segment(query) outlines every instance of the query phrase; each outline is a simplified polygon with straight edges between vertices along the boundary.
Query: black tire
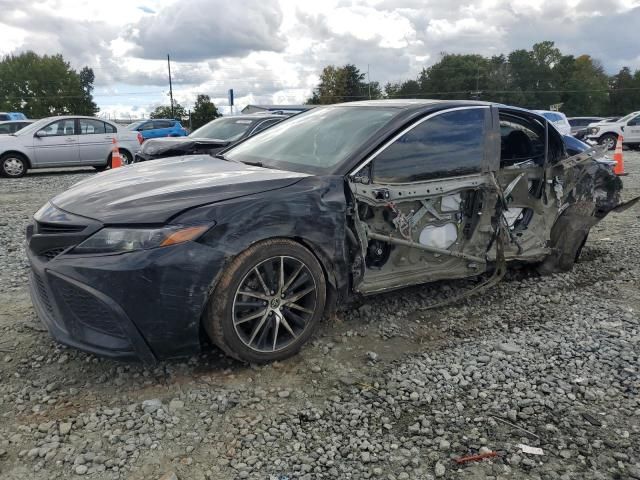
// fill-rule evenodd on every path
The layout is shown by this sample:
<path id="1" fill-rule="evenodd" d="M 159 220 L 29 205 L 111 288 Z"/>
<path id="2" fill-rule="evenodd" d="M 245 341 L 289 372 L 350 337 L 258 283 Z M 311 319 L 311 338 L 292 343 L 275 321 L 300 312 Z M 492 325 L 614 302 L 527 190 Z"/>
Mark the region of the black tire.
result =
<path id="1" fill-rule="evenodd" d="M 296 242 L 286 239 L 272 239 L 255 244 L 236 257 L 224 271 L 208 303 L 203 319 L 204 327 L 210 339 L 228 355 L 237 359 L 252 363 L 266 363 L 287 358 L 297 353 L 312 335 L 323 316 L 326 302 L 326 283 L 322 267 L 316 258 L 308 249 Z M 261 293 L 259 287 L 272 297 L 259 299 L 241 294 L 241 292 Z M 315 289 L 304 296 L 296 299 L 300 294 L 309 289 L 309 284 Z M 304 303 L 306 312 L 299 312 L 300 306 L 296 303 Z M 248 286 L 252 281 L 256 284 L 255 289 Z M 273 344 L 273 351 L 263 346 Z M 281 267 L 282 275 L 278 271 L 277 264 Z M 278 308 L 272 311 L 273 302 Z M 281 342 L 276 346 L 279 337 Z M 298 275 L 294 272 L 299 268 Z M 245 320 L 251 317 L 255 320 Z"/>
<path id="2" fill-rule="evenodd" d="M 553 273 L 569 271 L 578 260 L 587 239 L 590 229 L 594 206 L 587 202 L 571 205 L 557 220 L 552 228 L 550 238 L 553 252 L 536 267 L 539 273 L 545 275 Z"/>
<path id="3" fill-rule="evenodd" d="M 134 162 L 132 155 L 126 150 L 120 149 L 119 151 L 121 156 L 123 160 L 123 166 L 130 164 Z M 102 166 L 94 166 L 94 169 L 100 172 L 105 171 L 103 170 L 111 169 L 112 161 L 112 156 L 110 153 L 106 164 Z"/>
<path id="4" fill-rule="evenodd" d="M 603 135 L 598 139 L 598 143 L 601 145 L 607 145 L 607 149 L 612 151 L 615 147 L 616 143 L 618 139 L 618 135 L 612 133 L 608 133 Z"/>
<path id="5" fill-rule="evenodd" d="M 119 151 L 123 161 L 123 166 L 128 165 L 134 163 L 133 156 L 128 151 L 121 149 Z"/>
<path id="6" fill-rule="evenodd" d="M 0 157 L 0 176 L 12 178 L 19 178 L 25 175 L 28 169 L 28 161 L 23 155 L 16 153 L 6 153 Z"/>

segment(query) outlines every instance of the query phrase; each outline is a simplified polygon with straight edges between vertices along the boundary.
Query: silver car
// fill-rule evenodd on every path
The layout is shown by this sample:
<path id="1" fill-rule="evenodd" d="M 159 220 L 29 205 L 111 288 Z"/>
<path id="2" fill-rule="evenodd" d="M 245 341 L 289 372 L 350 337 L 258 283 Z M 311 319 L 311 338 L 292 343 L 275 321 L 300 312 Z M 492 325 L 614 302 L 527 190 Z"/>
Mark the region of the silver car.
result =
<path id="1" fill-rule="evenodd" d="M 92 117 L 70 116 L 58 116 L 39 120 L 12 134 L 0 136 L 0 175 L 15 178 L 23 176 L 28 169 L 80 166 L 92 166 L 98 170 L 109 168 L 111 164 L 111 154 L 114 138 L 119 142 L 119 150 L 125 164 L 131 163 L 140 145 L 136 134 L 112 123 Z"/>

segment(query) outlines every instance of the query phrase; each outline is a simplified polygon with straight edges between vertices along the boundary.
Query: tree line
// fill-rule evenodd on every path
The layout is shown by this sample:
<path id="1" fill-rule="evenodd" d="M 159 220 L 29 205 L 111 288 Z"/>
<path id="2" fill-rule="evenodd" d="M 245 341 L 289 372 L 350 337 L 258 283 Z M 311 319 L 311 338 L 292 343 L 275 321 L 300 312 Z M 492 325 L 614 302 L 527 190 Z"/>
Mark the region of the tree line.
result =
<path id="1" fill-rule="evenodd" d="M 438 63 L 422 69 L 417 78 L 386 84 L 382 89 L 378 82 L 368 82 L 365 74 L 352 64 L 339 67 L 331 65 L 323 68 L 319 82 L 307 104 L 327 104 L 368 99 L 396 98 L 474 99 L 508 104 L 534 109 L 549 109 L 551 105 L 560 105 L 560 110 L 570 116 L 591 115 L 609 116 L 622 115 L 640 109 L 640 69 L 633 72 L 626 66 L 614 75 L 607 75 L 599 61 L 588 55 L 573 56 L 563 54 L 550 40 L 534 44 L 531 50 L 517 49 L 506 55 L 502 54 L 490 57 L 474 54 L 455 54 L 443 53 Z"/>
<path id="2" fill-rule="evenodd" d="M 91 68 L 85 67 L 78 71 L 71 68 L 61 55 L 38 55 L 33 52 L 26 52 L 18 55 L 9 55 L 0 60 L 0 111 L 9 111 L 22 112 L 29 118 L 39 118 L 48 116 L 69 114 L 82 115 L 94 115 L 99 110 L 93 99 L 92 92 L 94 88 L 95 75 Z"/>
<path id="3" fill-rule="evenodd" d="M 93 70 L 86 66 L 78 71 L 74 70 L 62 55 L 39 55 L 30 51 L 15 55 L 8 55 L 0 60 L 0 111 L 22 112 L 29 118 L 39 118 L 58 115 L 95 115 L 99 110 L 93 98 L 95 76 Z M 193 109 L 190 113 L 178 103 L 174 102 L 173 116 L 171 106 L 159 106 L 150 114 L 150 118 L 175 118 L 186 122 L 190 120 L 192 129 L 196 129 L 221 115 L 208 95 L 198 95 Z"/>

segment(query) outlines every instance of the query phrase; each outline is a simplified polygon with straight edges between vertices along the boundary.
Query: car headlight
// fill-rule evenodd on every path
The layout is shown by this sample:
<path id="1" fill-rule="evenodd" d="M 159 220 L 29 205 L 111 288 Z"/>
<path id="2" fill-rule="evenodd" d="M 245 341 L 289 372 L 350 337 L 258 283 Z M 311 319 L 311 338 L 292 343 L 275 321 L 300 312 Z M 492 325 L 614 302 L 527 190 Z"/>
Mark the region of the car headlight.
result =
<path id="1" fill-rule="evenodd" d="M 149 141 L 149 140 L 143 144 L 141 148 L 141 153 L 152 155 L 156 154 L 158 152 L 159 148 L 157 144 L 157 142 Z"/>
<path id="2" fill-rule="evenodd" d="M 103 228 L 74 248 L 73 253 L 119 253 L 168 246 L 193 240 L 210 228 L 212 225 L 202 225 L 200 226 L 169 226 L 158 228 Z"/>
<path id="3" fill-rule="evenodd" d="M 599 129 L 600 128 L 594 127 L 588 129 L 590 135 L 596 135 L 598 133 Z"/>

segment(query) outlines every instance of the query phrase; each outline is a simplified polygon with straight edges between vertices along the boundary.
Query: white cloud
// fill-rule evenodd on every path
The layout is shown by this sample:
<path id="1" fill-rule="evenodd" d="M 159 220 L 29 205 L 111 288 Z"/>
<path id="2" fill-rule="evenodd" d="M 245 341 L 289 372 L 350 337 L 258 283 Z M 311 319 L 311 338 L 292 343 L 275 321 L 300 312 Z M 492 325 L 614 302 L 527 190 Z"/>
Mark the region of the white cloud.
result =
<path id="1" fill-rule="evenodd" d="M 542 40 L 553 40 L 563 52 L 578 55 L 587 53 L 602 61 L 609 72 L 626 65 L 640 69 L 640 56 L 635 46 L 640 14 L 639 0 L 467 0 L 461 3 L 442 0 L 327 0 L 320 2 L 297 0 L 149 0 L 140 3 L 123 0 L 100 2 L 92 0 L 36 0 L 24 2 L 0 0 L 0 29 L 3 33 L 0 55 L 31 49 L 39 53 L 61 53 L 76 69 L 89 64 L 96 72 L 96 100 L 104 111 L 141 114 L 164 102 L 168 88 L 165 55 L 171 53 L 175 97 L 189 107 L 199 93 L 208 94 L 223 106 L 228 88 L 235 88 L 237 105 L 247 102 L 298 103 L 308 97 L 324 65 L 352 63 L 365 72 L 369 64 L 372 79 L 382 83 L 415 77 L 421 69 L 438 60 L 440 52 L 492 55 L 530 46 Z"/>

